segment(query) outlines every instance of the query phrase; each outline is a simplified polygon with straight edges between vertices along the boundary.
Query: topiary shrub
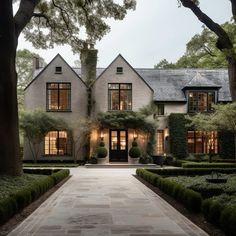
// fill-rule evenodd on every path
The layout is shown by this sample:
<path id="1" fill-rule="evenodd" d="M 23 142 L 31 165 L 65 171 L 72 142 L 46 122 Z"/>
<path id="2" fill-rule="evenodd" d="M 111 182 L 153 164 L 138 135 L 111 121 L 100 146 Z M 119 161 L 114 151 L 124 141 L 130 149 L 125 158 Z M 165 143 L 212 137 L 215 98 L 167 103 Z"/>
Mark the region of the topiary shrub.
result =
<path id="1" fill-rule="evenodd" d="M 138 144 L 135 140 L 132 142 L 132 146 L 129 151 L 129 156 L 132 158 L 139 158 L 141 156 L 141 152 L 138 146 Z"/>
<path id="2" fill-rule="evenodd" d="M 106 157 L 108 153 L 106 148 L 105 147 L 105 143 L 102 141 L 101 141 L 98 148 L 97 147 L 97 151 L 96 154 L 97 152 L 97 157 L 100 158 L 105 158 Z"/>

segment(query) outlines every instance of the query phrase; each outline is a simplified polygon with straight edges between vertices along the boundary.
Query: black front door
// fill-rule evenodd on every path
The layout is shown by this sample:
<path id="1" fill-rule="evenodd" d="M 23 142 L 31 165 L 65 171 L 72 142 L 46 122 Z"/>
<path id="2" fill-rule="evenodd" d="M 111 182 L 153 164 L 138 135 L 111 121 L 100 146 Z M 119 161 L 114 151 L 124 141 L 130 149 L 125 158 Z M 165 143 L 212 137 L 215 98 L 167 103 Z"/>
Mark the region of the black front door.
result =
<path id="1" fill-rule="evenodd" d="M 110 157 L 110 162 L 127 162 L 128 160 L 128 143 L 127 130 L 113 129 L 111 130 L 110 131 L 110 151 L 109 149 Z"/>

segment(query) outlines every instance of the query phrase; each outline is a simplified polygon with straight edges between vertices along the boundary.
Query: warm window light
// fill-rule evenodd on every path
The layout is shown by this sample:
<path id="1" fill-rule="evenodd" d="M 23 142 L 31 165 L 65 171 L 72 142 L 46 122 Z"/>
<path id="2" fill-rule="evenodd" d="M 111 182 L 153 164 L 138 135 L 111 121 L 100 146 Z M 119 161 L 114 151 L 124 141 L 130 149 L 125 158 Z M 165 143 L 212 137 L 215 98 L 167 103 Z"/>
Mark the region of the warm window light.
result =
<path id="1" fill-rule="evenodd" d="M 105 139 L 104 138 L 104 134 L 102 129 L 100 135 L 101 140 Z"/>
<path id="2" fill-rule="evenodd" d="M 134 130 L 133 134 L 133 138 L 136 139 L 137 139 L 137 134 L 135 130 Z"/>

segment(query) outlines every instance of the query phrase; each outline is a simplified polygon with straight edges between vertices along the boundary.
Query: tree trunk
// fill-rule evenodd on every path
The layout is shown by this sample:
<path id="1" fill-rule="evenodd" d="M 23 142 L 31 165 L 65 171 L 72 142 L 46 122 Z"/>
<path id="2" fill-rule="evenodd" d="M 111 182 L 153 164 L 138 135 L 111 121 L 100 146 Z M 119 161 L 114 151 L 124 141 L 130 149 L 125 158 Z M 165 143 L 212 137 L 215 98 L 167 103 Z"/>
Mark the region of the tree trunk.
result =
<path id="1" fill-rule="evenodd" d="M 229 81 L 230 91 L 231 93 L 232 101 L 236 101 L 236 59 L 234 57 L 230 57 L 228 60 L 228 69 Z"/>
<path id="2" fill-rule="evenodd" d="M 15 28 L 13 20 L 12 6 L 12 2 L 8 0 L 1 1 L 0 14 L 0 105 L 1 109 L 0 122 L 0 175 L 10 175 L 14 176 L 21 175 L 22 171 L 22 163 L 20 159 L 19 144 L 18 115 L 17 102 L 17 77 L 15 67 L 15 57 L 16 53 L 17 39 L 15 33 Z"/>

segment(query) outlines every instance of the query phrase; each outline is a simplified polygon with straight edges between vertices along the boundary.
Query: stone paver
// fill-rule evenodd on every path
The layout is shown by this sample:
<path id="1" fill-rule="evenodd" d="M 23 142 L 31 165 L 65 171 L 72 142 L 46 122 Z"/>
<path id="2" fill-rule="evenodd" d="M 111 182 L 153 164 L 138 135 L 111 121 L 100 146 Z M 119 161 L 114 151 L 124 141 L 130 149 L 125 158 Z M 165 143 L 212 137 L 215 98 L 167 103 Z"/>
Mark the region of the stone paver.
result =
<path id="1" fill-rule="evenodd" d="M 141 183 L 133 176 L 135 169 L 88 169 L 82 167 L 71 169 L 72 177 L 56 192 L 48 199 L 33 213 L 14 230 L 8 235 L 13 236 L 25 236 L 29 235 L 36 236 L 102 236 L 168 236 L 170 235 L 181 236 L 187 235 L 192 236 L 203 236 L 208 235 L 187 219 L 157 195 Z"/>

